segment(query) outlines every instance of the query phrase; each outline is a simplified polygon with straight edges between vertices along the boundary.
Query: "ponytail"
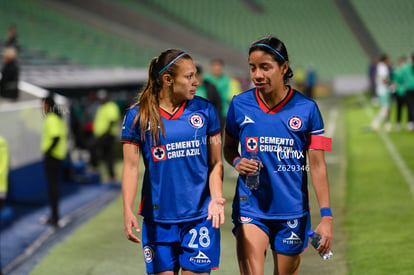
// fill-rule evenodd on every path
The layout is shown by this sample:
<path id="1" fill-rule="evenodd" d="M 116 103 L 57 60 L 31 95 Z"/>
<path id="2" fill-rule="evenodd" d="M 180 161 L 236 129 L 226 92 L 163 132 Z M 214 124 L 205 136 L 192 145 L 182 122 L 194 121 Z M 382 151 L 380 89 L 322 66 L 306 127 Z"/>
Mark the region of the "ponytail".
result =
<path id="1" fill-rule="evenodd" d="M 165 74 L 169 74 L 174 78 L 176 75 L 177 65 L 174 63 L 181 58 L 192 59 L 189 55 L 180 50 L 174 49 L 169 49 L 159 54 L 161 55 L 152 59 L 149 66 L 148 79 L 146 85 L 142 90 L 138 98 L 139 109 L 132 127 L 134 127 L 138 121 L 141 131 L 141 140 L 144 141 L 146 131 L 149 130 L 152 141 L 155 144 L 159 143 L 160 133 L 165 137 L 165 131 L 161 115 L 159 109 L 159 95 L 163 86 L 162 77 Z"/>
<path id="2" fill-rule="evenodd" d="M 157 77 L 157 73 L 154 69 L 156 63 L 159 58 L 155 57 L 151 61 L 149 67 L 149 71 L 148 80 L 145 86 L 141 92 L 138 98 L 139 108 L 137 115 L 133 124 L 134 126 L 139 120 L 139 124 L 141 131 L 141 140 L 145 140 L 145 132 L 149 127 L 150 135 L 152 140 L 155 144 L 159 141 L 160 130 L 163 135 L 165 134 L 163 124 L 159 110 L 159 106 L 158 95 L 160 91 L 162 86 L 161 79 Z"/>

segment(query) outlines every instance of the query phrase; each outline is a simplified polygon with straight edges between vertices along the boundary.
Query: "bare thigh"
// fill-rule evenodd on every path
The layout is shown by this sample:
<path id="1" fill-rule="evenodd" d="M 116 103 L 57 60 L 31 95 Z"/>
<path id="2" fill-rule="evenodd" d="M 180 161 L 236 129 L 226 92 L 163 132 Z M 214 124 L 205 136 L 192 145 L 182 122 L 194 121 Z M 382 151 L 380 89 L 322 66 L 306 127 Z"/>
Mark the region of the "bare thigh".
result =
<path id="1" fill-rule="evenodd" d="M 301 259 L 301 254 L 292 256 L 284 255 L 273 251 L 274 269 L 274 275 L 297 275 L 298 273 L 300 263 Z"/>
<path id="2" fill-rule="evenodd" d="M 266 256 L 266 252 L 268 248 L 269 244 L 269 238 L 267 234 L 261 229 L 257 226 L 253 224 L 241 224 L 236 230 L 236 245 L 238 261 L 241 275 L 246 275 L 253 274 L 257 275 L 264 274 L 264 264 Z"/>

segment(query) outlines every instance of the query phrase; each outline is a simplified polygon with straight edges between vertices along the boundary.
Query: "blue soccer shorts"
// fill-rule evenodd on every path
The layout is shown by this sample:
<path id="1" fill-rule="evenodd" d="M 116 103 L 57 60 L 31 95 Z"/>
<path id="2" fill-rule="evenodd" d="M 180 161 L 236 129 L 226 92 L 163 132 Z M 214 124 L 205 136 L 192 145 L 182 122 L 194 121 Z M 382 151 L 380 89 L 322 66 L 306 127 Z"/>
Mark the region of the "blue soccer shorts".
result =
<path id="1" fill-rule="evenodd" d="M 310 229 L 310 215 L 308 214 L 300 218 L 284 220 L 278 220 L 256 219 L 244 216 L 232 216 L 234 227 L 233 232 L 242 224 L 253 224 L 257 226 L 265 232 L 269 236 L 269 240 L 272 250 L 278 253 L 286 255 L 297 255 L 303 252 L 308 247 L 308 229 Z"/>
<path id="2" fill-rule="evenodd" d="M 205 218 L 193 221 L 178 223 L 177 224 L 153 222 L 144 220 L 142 226 L 142 241 L 144 257 L 147 273 L 157 273 L 165 271 L 171 271 L 178 272 L 180 267 L 196 273 L 210 273 L 211 270 L 218 268 L 220 255 L 220 230 L 212 227 L 212 221 Z"/>

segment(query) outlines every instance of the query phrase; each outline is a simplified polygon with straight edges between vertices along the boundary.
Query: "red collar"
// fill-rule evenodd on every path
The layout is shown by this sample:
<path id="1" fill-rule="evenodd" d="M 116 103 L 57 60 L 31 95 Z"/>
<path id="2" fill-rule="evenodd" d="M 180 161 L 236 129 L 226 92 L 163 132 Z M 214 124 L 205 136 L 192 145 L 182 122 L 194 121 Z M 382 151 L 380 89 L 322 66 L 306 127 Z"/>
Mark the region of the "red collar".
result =
<path id="1" fill-rule="evenodd" d="M 172 114 L 169 113 L 160 107 L 159 108 L 160 113 L 163 118 L 170 120 L 175 120 L 179 118 L 182 114 L 184 111 L 186 105 L 188 101 L 186 100 L 187 101 L 183 101 L 183 102 L 176 112 L 175 112 Z"/>
<path id="2" fill-rule="evenodd" d="M 269 108 L 267 104 L 260 98 L 259 93 L 257 89 L 255 91 L 255 96 L 258 103 L 261 109 L 266 113 L 271 114 L 275 114 L 283 108 L 286 104 L 292 97 L 294 93 L 292 88 L 289 88 L 289 90 L 287 94 L 284 99 L 273 107 L 271 108 Z"/>

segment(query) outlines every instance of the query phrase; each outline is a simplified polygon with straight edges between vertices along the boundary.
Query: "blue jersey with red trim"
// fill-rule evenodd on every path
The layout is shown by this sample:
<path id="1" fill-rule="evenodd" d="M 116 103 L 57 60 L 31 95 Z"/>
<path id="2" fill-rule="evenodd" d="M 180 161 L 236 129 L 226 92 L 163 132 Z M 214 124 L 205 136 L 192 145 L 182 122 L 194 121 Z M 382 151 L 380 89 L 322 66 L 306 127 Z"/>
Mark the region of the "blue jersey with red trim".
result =
<path id="1" fill-rule="evenodd" d="M 233 210 L 237 215 L 267 219 L 288 219 L 302 217 L 309 211 L 307 176 L 306 152 L 308 148 L 309 136 L 314 135 L 320 135 L 324 133 L 324 126 L 321 114 L 316 103 L 295 90 L 290 89 L 286 97 L 277 105 L 272 108 L 268 108 L 258 95 L 258 91 L 254 88 L 234 97 L 228 110 L 226 126 L 226 133 L 240 141 L 242 157 L 248 158 L 256 154 L 262 162 L 263 166 L 260 172 L 260 186 L 258 190 L 251 190 L 245 187 L 246 176 L 239 175 L 237 183 L 236 192 L 233 203 Z"/>
<path id="2" fill-rule="evenodd" d="M 220 133 L 220 123 L 217 112 L 213 104 L 202 98 L 195 96 L 192 100 L 183 102 L 176 113 L 170 114 L 160 108 L 166 136 L 161 135 L 158 143 L 154 144 L 150 135 L 149 126 L 145 133 L 145 139 L 141 140 L 141 131 L 139 123 L 133 124 L 138 111 L 139 104 L 128 110 L 123 122 L 121 142 L 135 144 L 140 146 L 145 166 L 145 170 L 143 182 L 141 208 L 140 214 L 146 218 L 157 222 L 176 223 L 206 217 L 208 213 L 208 204 L 210 200 L 210 193 L 208 183 L 208 138 Z"/>

